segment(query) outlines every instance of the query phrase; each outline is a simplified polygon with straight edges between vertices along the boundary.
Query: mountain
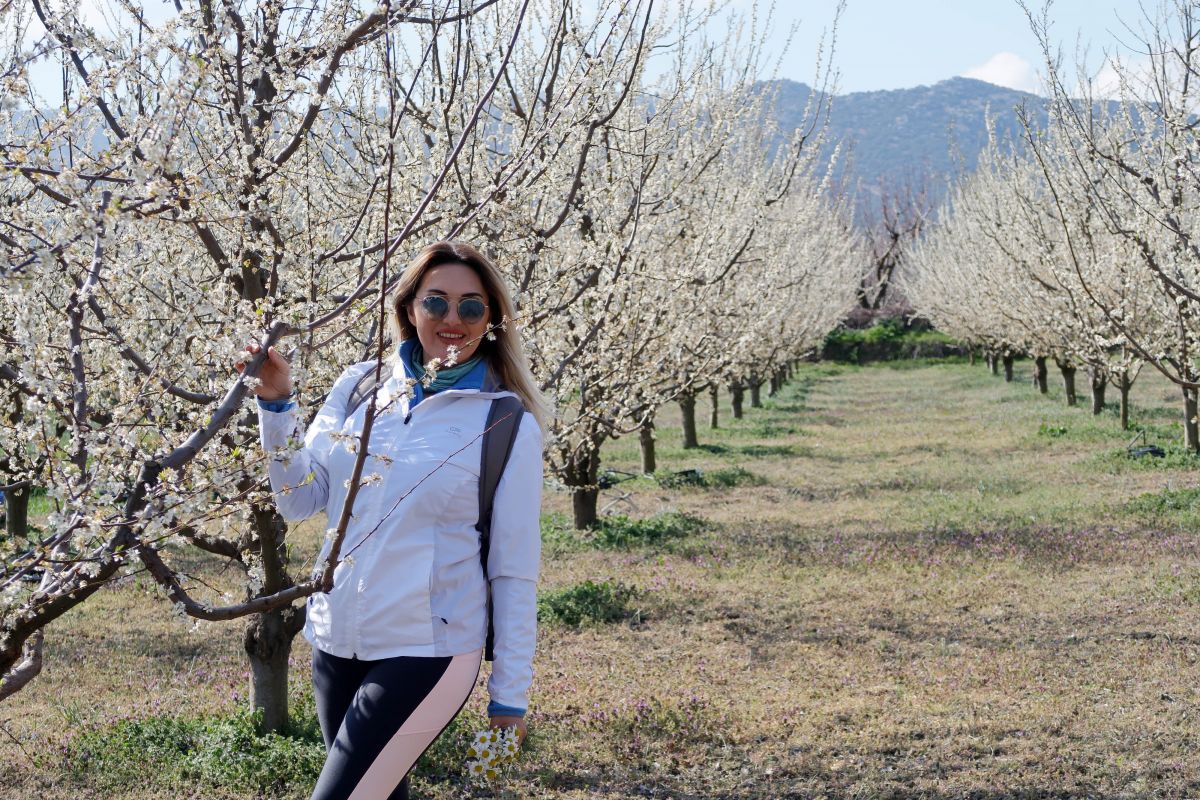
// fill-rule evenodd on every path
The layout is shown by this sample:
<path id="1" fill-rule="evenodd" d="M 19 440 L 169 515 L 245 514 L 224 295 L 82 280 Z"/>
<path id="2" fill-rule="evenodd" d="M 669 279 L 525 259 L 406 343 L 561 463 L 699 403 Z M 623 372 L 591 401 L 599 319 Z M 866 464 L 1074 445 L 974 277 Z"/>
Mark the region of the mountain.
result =
<path id="1" fill-rule="evenodd" d="M 828 150 L 840 142 L 843 146 L 843 164 L 839 171 L 850 191 L 876 193 L 883 187 L 925 184 L 932 195 L 940 196 L 947 178 L 963 169 L 972 170 L 988 138 L 986 118 L 993 118 L 998 137 L 1020 138 L 1022 130 L 1016 109 L 1024 105 L 1040 127 L 1046 120 L 1045 100 L 1032 94 L 958 76 L 929 86 L 898 90 L 859 92 L 834 96 L 830 120 Z M 781 79 L 765 85 L 778 92 L 776 115 L 782 129 L 788 134 L 802 123 L 804 110 L 813 90 L 805 84 Z"/>

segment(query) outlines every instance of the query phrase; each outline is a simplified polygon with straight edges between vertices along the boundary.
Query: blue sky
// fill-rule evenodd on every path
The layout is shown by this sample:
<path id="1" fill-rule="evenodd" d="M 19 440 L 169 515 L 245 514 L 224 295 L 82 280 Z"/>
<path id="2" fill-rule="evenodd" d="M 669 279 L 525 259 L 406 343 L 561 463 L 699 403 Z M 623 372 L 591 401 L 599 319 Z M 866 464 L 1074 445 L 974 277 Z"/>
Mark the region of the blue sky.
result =
<path id="1" fill-rule="evenodd" d="M 1036 91 L 1043 57 L 1017 0 L 848 0 L 838 29 L 834 67 L 840 72 L 839 93 L 902 88 L 932 84 L 959 74 L 1026 91 Z M 1091 44 L 1091 71 L 1101 71 L 1103 51 L 1132 38 L 1125 25 L 1137 28 L 1143 17 L 1137 0 L 1054 0 L 1050 12 L 1054 35 L 1072 64 L 1078 37 Z M 782 53 L 791 24 L 799 24 L 794 39 L 779 68 L 778 76 L 812 84 L 818 40 L 832 28 L 838 0 L 778 0 L 767 47 Z M 35 79 L 48 96 L 56 93 L 58 68 L 45 62 L 34 69 Z M 97 7 L 106 4 L 101 0 L 82 0 L 81 10 L 88 22 L 99 23 Z M 168 16 L 170 5 L 162 0 L 152 0 L 145 4 L 152 18 Z M 732 9 L 749 14 L 755 0 L 729 0 Z M 656 6 L 670 14 L 671 0 L 656 0 Z M 760 14 L 765 13 L 769 0 L 758 3 Z M 1159 0 L 1146 0 L 1147 5 L 1153 7 Z M 1039 7 L 1041 0 L 1028 0 Z"/>
<path id="2" fill-rule="evenodd" d="M 840 93 L 925 86 L 960 74 L 1027 91 L 1037 91 L 1042 55 L 1023 12 L 1014 0 L 849 0 L 838 29 L 835 67 L 840 73 Z M 1137 0 L 1057 0 L 1051 5 L 1052 35 L 1063 47 L 1068 63 L 1073 63 L 1077 39 L 1091 43 L 1091 66 L 1093 73 L 1101 69 L 1102 51 L 1132 38 L 1126 25 L 1136 30 L 1143 19 Z M 833 23 L 837 0 L 796 0 L 778 2 L 771 46 L 782 49 L 788 24 L 799 21 L 800 27 L 778 76 L 811 84 L 817 40 Z M 744 11 L 752 5 L 746 0 L 734 3 Z M 1147 7 L 1153 7 L 1157 0 L 1147 0 Z"/>

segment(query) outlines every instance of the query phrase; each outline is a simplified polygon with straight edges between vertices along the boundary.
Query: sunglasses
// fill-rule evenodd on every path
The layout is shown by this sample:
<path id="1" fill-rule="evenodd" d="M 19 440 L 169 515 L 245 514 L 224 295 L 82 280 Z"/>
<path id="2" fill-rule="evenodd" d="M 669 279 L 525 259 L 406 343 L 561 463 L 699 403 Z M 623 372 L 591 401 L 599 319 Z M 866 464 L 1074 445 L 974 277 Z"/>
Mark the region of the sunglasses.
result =
<path id="1" fill-rule="evenodd" d="M 478 298 L 468 297 L 458 299 L 457 310 L 459 319 L 466 324 L 474 324 L 483 320 L 487 312 L 488 305 Z M 444 295 L 428 295 L 418 301 L 422 309 L 427 316 L 435 320 L 442 320 L 449 314 L 450 302 Z"/>

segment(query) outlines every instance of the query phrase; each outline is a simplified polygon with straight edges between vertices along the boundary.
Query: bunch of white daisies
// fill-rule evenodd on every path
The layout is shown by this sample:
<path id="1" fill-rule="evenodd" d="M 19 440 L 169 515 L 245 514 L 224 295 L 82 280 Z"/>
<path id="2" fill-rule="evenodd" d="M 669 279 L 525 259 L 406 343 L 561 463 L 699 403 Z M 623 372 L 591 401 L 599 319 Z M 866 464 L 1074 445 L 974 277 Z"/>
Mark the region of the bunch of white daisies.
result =
<path id="1" fill-rule="evenodd" d="M 519 752 L 519 741 L 516 726 L 495 730 L 478 731 L 474 736 L 473 741 L 468 751 L 468 759 L 466 763 L 469 778 L 482 782 L 491 782 L 499 776 L 500 767 L 515 760 Z"/>

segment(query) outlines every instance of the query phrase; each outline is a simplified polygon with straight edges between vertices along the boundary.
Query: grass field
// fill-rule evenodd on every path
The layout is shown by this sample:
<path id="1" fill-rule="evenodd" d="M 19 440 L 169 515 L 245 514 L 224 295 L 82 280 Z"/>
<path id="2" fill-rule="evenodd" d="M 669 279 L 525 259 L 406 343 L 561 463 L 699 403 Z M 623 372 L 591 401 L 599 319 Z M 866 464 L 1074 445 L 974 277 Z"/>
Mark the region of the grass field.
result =
<path id="1" fill-rule="evenodd" d="M 441 746 L 414 785 L 415 797 L 606 798 L 1127 798 L 1200 796 L 1197 714 L 1200 582 L 1200 462 L 1180 450 L 1177 392 L 1148 370 L 1134 390 L 1134 420 L 1168 452 L 1164 459 L 1129 459 L 1116 416 L 1062 405 L 1061 391 L 1039 396 L 1026 381 L 1006 384 L 979 366 L 944 364 L 910 368 L 806 366 L 782 394 L 734 423 L 724 407 L 720 430 L 701 429 L 702 449 L 683 451 L 670 412 L 659 424 L 659 464 L 669 471 L 699 469 L 710 485 L 666 487 L 641 477 L 604 492 L 602 504 L 635 520 L 583 536 L 564 525 L 569 495 L 547 491 L 542 625 L 527 753 L 501 784 L 485 789 L 463 786 L 453 741 Z M 232 755 L 180 769 L 155 749 L 167 735 L 153 727 L 160 720 L 228 719 L 244 703 L 239 624 L 196 626 L 174 620 L 148 583 L 133 578 L 94 598 L 47 632 L 47 670 L 29 688 L 0 706 L 0 794 L 4 799 L 307 796 L 313 733 L 276 753 L 268 775 L 229 777 Z M 296 640 L 294 680 L 297 712 L 311 720 L 304 641 Z M 604 464 L 632 472 L 638 464 L 636 437 L 609 443 Z M 482 720 L 485 693 L 475 692 L 464 725 Z M 305 553 L 315 548 L 315 529 L 295 534 Z"/>

